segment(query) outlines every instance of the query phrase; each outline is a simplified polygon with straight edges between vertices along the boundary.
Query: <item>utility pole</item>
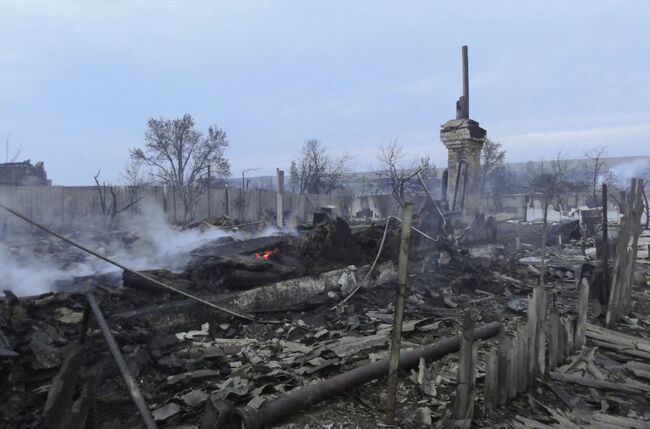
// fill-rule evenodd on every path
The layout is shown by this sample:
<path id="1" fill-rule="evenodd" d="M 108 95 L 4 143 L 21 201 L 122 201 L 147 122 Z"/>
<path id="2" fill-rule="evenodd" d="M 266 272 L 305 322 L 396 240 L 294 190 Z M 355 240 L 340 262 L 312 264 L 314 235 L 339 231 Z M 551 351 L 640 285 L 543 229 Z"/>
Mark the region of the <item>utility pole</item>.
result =
<path id="1" fill-rule="evenodd" d="M 283 198 L 284 194 L 284 171 L 278 168 L 276 169 L 277 181 L 276 204 L 276 225 L 279 229 L 283 228 L 284 222 L 283 214 L 284 214 Z"/>
<path id="2" fill-rule="evenodd" d="M 208 215 L 208 219 L 211 219 L 211 166 L 212 165 L 208 164 L 207 169 L 208 182 L 207 187 L 207 201 L 208 209 L 207 207 Z"/>

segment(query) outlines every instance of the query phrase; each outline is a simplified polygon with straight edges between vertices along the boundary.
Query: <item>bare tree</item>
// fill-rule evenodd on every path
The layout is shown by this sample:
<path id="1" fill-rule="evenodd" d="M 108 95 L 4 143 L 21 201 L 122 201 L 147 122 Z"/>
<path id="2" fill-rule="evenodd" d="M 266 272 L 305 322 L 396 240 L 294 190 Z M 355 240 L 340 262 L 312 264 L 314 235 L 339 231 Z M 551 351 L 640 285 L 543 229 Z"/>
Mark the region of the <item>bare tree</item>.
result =
<path id="1" fill-rule="evenodd" d="M 120 181 L 125 185 L 131 187 L 139 187 L 148 184 L 142 171 L 142 160 L 131 160 L 131 162 L 125 166 L 124 170 L 120 174 Z"/>
<path id="2" fill-rule="evenodd" d="M 393 139 L 387 146 L 380 145 L 377 155 L 379 166 L 375 173 L 379 177 L 378 186 L 381 188 L 388 188 L 395 199 L 402 208 L 405 204 L 407 191 L 416 189 L 420 186 L 419 182 L 416 178 L 417 174 L 421 172 L 429 174 L 435 174 L 435 166 L 431 166 L 429 157 L 422 158 L 411 163 L 407 167 L 404 163 L 405 154 L 402 146 L 397 139 Z"/>
<path id="3" fill-rule="evenodd" d="M 566 177 L 568 169 L 569 163 L 562 151 L 556 153 L 556 157 L 551 163 L 553 173 L 554 177 L 554 188 L 553 193 L 557 200 L 557 205 L 561 210 L 564 202 L 563 199 L 565 193 L 566 183 Z"/>
<path id="4" fill-rule="evenodd" d="M 301 153 L 301 157 L 297 164 L 297 177 L 300 187 L 300 193 L 330 193 L 334 190 L 342 187 L 344 180 L 348 178 L 350 173 L 350 163 L 351 157 L 347 155 L 335 159 L 330 157 L 325 146 L 319 141 L 315 139 L 310 139 L 303 145 Z"/>
<path id="5" fill-rule="evenodd" d="M 295 192 L 295 188 L 300 182 L 297 164 L 296 164 L 295 160 L 291 162 L 290 171 L 290 177 L 289 184 L 290 184 L 292 188 L 292 192 Z"/>
<path id="6" fill-rule="evenodd" d="M 131 159 L 139 161 L 152 168 L 152 175 L 159 182 L 173 186 L 179 193 L 184 206 L 184 220 L 188 221 L 188 212 L 197 199 L 205 190 L 205 178 L 209 164 L 213 177 L 228 177 L 230 173 L 230 164 L 224 156 L 224 152 L 229 143 L 225 132 L 216 126 L 210 126 L 206 136 L 194 129 L 194 121 L 188 113 L 182 117 L 173 120 L 157 119 L 150 119 L 147 124 L 148 129 L 145 135 L 145 144 L 143 149 L 137 148 L 131 150 Z"/>
<path id="7" fill-rule="evenodd" d="M 496 142 L 486 139 L 481 152 L 481 170 L 482 176 L 480 189 L 482 193 L 487 180 L 490 174 L 500 167 L 504 166 L 506 151 L 502 149 L 502 143 Z"/>
<path id="8" fill-rule="evenodd" d="M 603 170 L 606 166 L 606 146 L 602 146 L 590 150 L 585 152 L 585 156 L 592 162 L 590 173 L 592 184 L 593 198 L 595 207 L 598 208 L 599 206 L 599 200 L 597 197 L 597 193 L 598 177 L 602 174 Z"/>
<path id="9" fill-rule="evenodd" d="M 95 188 L 98 194 L 101 209 L 104 222 L 108 225 L 112 225 L 119 214 L 137 205 L 143 198 L 132 192 L 129 193 L 129 201 L 124 203 L 120 208 L 117 195 L 115 188 L 111 183 L 99 181 L 100 171 L 94 176 Z"/>

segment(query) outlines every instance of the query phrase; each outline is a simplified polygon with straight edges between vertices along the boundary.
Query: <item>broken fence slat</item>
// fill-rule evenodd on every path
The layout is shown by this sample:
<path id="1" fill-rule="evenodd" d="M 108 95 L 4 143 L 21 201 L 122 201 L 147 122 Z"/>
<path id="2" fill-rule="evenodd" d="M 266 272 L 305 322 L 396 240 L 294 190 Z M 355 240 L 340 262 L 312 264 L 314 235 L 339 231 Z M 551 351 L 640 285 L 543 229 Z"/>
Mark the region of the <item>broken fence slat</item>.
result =
<path id="1" fill-rule="evenodd" d="M 529 387 L 534 385 L 536 376 L 535 372 L 537 365 L 536 341 L 537 335 L 537 315 L 535 311 L 534 298 L 529 295 L 528 298 L 528 319 L 527 323 L 528 343 L 527 360 L 528 358 L 528 373 L 527 378 Z"/>
<path id="2" fill-rule="evenodd" d="M 507 357 L 507 385 L 506 392 L 508 400 L 516 398 L 518 391 L 518 362 L 519 338 L 517 332 L 512 334 L 508 334 L 509 340 L 508 339 L 509 347 Z"/>
<path id="3" fill-rule="evenodd" d="M 548 366 L 550 371 L 554 370 L 557 366 L 560 359 L 559 348 L 559 335 L 560 325 L 559 314 L 556 308 L 552 308 L 549 319 L 549 335 Z"/>
<path id="4" fill-rule="evenodd" d="M 582 348 L 585 344 L 585 328 L 588 316 L 589 292 L 590 286 L 588 280 L 583 277 L 580 283 L 579 299 L 578 304 L 578 315 L 575 330 L 574 346 L 576 350 Z"/>
<path id="5" fill-rule="evenodd" d="M 537 336 L 535 345 L 537 354 L 536 359 L 537 366 L 535 372 L 537 376 L 543 376 L 546 372 L 546 321 L 547 299 L 547 293 L 544 287 L 538 286 L 533 290 L 533 295 L 535 302 L 535 310 L 537 314 L 536 318 L 537 324 L 537 328 L 536 332 Z"/>
<path id="6" fill-rule="evenodd" d="M 496 409 L 498 402 L 498 385 L 499 365 L 497 352 L 495 350 L 488 352 L 486 363 L 485 384 L 484 391 L 485 405 L 487 410 L 492 410 Z"/>
<path id="7" fill-rule="evenodd" d="M 566 318 L 563 326 L 565 331 L 566 349 L 566 353 L 567 357 L 575 351 L 574 340 L 575 331 L 574 326 L 574 319 L 570 316 Z"/>
<path id="8" fill-rule="evenodd" d="M 518 358 L 518 367 L 517 371 L 518 377 L 517 390 L 519 394 L 523 393 L 527 390 L 528 386 L 528 343 L 527 328 L 526 326 L 522 326 L 519 331 Z"/>
<path id="9" fill-rule="evenodd" d="M 550 378 L 557 381 L 576 384 L 587 387 L 591 387 L 622 392 L 635 394 L 642 393 L 643 390 L 639 388 L 626 385 L 621 383 L 617 383 L 601 380 L 592 379 L 574 375 L 554 371 L 549 373 Z"/>
<path id="10" fill-rule="evenodd" d="M 504 332 L 499 335 L 498 344 L 498 371 L 497 394 L 497 403 L 499 406 L 507 404 L 507 396 L 508 360 L 507 359 L 509 347 L 510 348 L 508 335 Z"/>
<path id="11" fill-rule="evenodd" d="M 469 314 L 466 314 L 463 321 L 462 332 L 462 339 L 459 362 L 457 392 L 454 409 L 454 420 L 464 419 L 468 412 L 468 407 L 473 405 L 469 400 L 472 393 L 472 389 L 473 381 L 471 380 L 475 363 L 473 359 L 473 347 L 474 349 L 473 337 L 474 323 Z"/>

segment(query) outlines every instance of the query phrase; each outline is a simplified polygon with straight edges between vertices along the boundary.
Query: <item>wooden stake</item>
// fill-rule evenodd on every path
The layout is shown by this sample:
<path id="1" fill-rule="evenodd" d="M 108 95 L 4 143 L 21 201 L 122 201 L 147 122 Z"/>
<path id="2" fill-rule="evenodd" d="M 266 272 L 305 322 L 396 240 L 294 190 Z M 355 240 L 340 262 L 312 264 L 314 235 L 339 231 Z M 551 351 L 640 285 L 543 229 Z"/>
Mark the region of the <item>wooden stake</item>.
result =
<path id="1" fill-rule="evenodd" d="M 538 354 L 537 359 L 537 375 L 542 376 L 546 373 L 546 341 L 547 335 L 546 326 L 546 308 L 547 294 L 545 290 L 541 290 L 540 298 L 538 300 L 538 320 L 537 318 L 538 326 L 537 333 L 538 339 L 537 350 Z"/>
<path id="2" fill-rule="evenodd" d="M 542 247 L 541 254 L 541 262 L 540 285 L 533 290 L 533 297 L 537 323 L 535 343 L 536 359 L 537 366 L 535 372 L 535 376 L 542 375 L 545 373 L 546 365 L 546 322 L 546 303 L 547 299 L 545 287 L 545 282 L 546 268 L 545 264 L 546 248 L 546 236 L 548 221 L 548 184 L 546 184 L 544 194 Z"/>
<path id="3" fill-rule="evenodd" d="M 527 355 L 528 363 L 528 371 L 527 378 L 528 386 L 532 386 L 535 384 L 537 363 L 537 326 L 538 328 L 537 319 L 537 314 L 535 310 L 535 292 L 533 295 L 528 297 L 528 311 L 527 309 L 528 317 L 527 329 L 528 337 L 528 351 Z"/>
<path id="4" fill-rule="evenodd" d="M 515 238 L 515 250 L 519 250 L 521 246 L 521 244 L 520 237 L 518 236 L 516 237 Z"/>
<path id="5" fill-rule="evenodd" d="M 408 259 L 410 246 L 413 205 L 410 203 L 406 203 L 403 209 L 401 239 L 398 266 L 398 287 L 395 305 L 394 323 L 392 334 L 387 392 L 387 402 L 385 424 L 390 426 L 394 426 L 397 397 L 398 375 L 402 326 L 408 265 Z"/>
<path id="6" fill-rule="evenodd" d="M 465 314 L 463 322 L 462 333 L 462 340 L 461 344 L 457 383 L 457 393 L 454 408 L 454 420 L 460 420 L 465 419 L 468 413 L 468 407 L 473 406 L 470 400 L 473 390 L 473 383 L 472 376 L 474 372 L 473 349 L 473 336 L 474 322 L 469 314 Z"/>
<path id="7" fill-rule="evenodd" d="M 518 360 L 518 367 L 517 371 L 518 379 L 518 388 L 517 390 L 519 394 L 523 393 L 527 390 L 528 386 L 528 339 L 527 326 L 522 326 L 519 331 Z"/>
<path id="8" fill-rule="evenodd" d="M 566 347 L 566 351 L 567 357 L 575 351 L 574 339 L 575 333 L 574 320 L 572 317 L 568 317 L 564 324 L 565 333 Z"/>
<path id="9" fill-rule="evenodd" d="M 635 267 L 638 242 L 638 236 L 640 232 L 640 217 L 642 213 L 642 204 L 643 180 L 632 178 L 626 209 L 620 225 L 617 246 L 617 251 L 612 274 L 610 293 L 606 318 L 606 324 L 609 328 L 625 313 L 629 310 L 631 285 L 632 277 Z"/>
<path id="10" fill-rule="evenodd" d="M 487 410 L 492 410 L 496 409 L 498 401 L 498 390 L 497 392 L 499 369 L 499 364 L 497 352 L 493 350 L 489 352 L 486 362 L 485 385 L 484 390 L 485 406 Z"/>
<path id="11" fill-rule="evenodd" d="M 556 308 L 552 307 L 549 319 L 549 364 L 548 366 L 550 371 L 554 371 L 557 366 L 560 359 L 559 348 L 559 339 L 560 321 L 559 314 Z"/>
<path id="12" fill-rule="evenodd" d="M 638 242 L 641 231 L 641 226 L 640 222 L 644 207 L 642 197 L 644 189 L 644 180 L 640 179 L 637 179 L 637 186 L 634 197 L 635 203 L 632 210 L 630 229 L 631 227 L 632 240 L 626 268 L 626 281 L 624 284 L 624 289 L 622 311 L 627 315 L 631 310 L 631 294 L 633 278 L 636 266 L 636 262 L 638 250 Z"/>
<path id="13" fill-rule="evenodd" d="M 518 360 L 519 340 L 517 332 L 508 335 L 510 336 L 508 341 L 510 345 L 508 352 L 508 356 L 507 360 L 508 364 L 507 377 L 507 396 L 508 400 L 516 398 L 518 387 Z"/>
<path id="14" fill-rule="evenodd" d="M 581 280 L 579 295 L 577 323 L 576 323 L 574 344 L 575 350 L 581 349 L 585 344 L 586 339 L 585 336 L 585 326 L 587 321 L 588 313 L 589 292 L 590 286 L 588 281 L 584 276 Z"/>
<path id="15" fill-rule="evenodd" d="M 558 344 L 558 360 L 557 364 L 560 365 L 564 363 L 567 359 L 566 336 L 566 332 L 561 319 L 558 315 L 558 325 L 557 329 L 558 335 L 557 334 L 558 340 L 557 338 Z"/>
<path id="16" fill-rule="evenodd" d="M 529 371 L 529 383 L 535 383 L 535 378 L 545 373 L 546 332 L 545 334 L 546 306 L 546 292 L 542 286 L 538 286 L 533 289 L 533 294 L 530 313 L 529 314 L 529 323 L 534 322 L 534 330 L 529 338 L 529 350 L 532 355 L 528 358 L 533 358 L 532 367 Z"/>
<path id="17" fill-rule="evenodd" d="M 509 341 L 509 337 L 503 330 L 498 337 L 499 348 L 498 349 L 498 372 L 497 395 L 497 401 L 498 405 L 505 405 L 507 401 L 508 370 L 508 353 L 510 346 Z"/>

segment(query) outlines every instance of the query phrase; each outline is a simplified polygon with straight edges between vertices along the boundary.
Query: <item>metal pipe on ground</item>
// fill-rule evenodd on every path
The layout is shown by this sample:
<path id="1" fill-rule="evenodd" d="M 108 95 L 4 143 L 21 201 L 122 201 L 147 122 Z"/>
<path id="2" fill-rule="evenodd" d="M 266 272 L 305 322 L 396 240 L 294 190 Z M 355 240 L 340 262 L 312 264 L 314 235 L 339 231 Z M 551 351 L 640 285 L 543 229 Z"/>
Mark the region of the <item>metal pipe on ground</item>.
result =
<path id="1" fill-rule="evenodd" d="M 127 386 L 129 393 L 141 416 L 147 429 L 157 429 L 157 426 L 138 386 L 129 370 L 128 366 L 116 342 L 92 292 L 87 292 L 86 296 L 89 306 L 95 317 L 101 332 L 107 343 L 110 351 Z"/>
<path id="2" fill-rule="evenodd" d="M 228 429 L 260 429 L 282 421 L 287 417 L 320 402 L 350 390 L 370 381 L 386 376 L 389 371 L 389 358 L 356 368 L 322 381 L 294 391 L 284 396 L 264 404 L 256 411 L 249 407 L 240 407 L 233 409 L 226 420 Z M 456 352 L 460 349 L 461 339 L 459 335 L 445 338 L 433 344 L 414 350 L 400 352 L 400 369 L 407 369 L 414 368 L 419 364 L 420 358 L 430 361 L 439 359 L 448 354 Z M 500 322 L 492 322 L 475 329 L 473 333 L 474 340 L 485 339 L 496 336 L 503 328 Z"/>

